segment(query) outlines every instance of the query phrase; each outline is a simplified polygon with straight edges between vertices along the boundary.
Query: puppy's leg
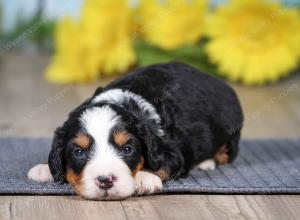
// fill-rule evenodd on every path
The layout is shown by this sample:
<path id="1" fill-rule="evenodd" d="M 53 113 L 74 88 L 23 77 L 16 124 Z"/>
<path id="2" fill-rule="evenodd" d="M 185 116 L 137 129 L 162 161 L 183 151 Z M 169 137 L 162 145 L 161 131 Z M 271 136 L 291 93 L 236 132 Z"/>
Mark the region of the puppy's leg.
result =
<path id="1" fill-rule="evenodd" d="M 198 169 L 206 171 L 207 170 L 214 170 L 216 167 L 216 165 L 223 165 L 229 163 L 230 161 L 229 151 L 227 145 L 225 144 L 220 147 L 220 148 L 216 153 L 212 159 L 208 159 L 203 161 L 199 164 L 197 165 Z"/>
<path id="2" fill-rule="evenodd" d="M 230 158 L 229 157 L 228 148 L 226 144 L 222 145 L 221 147 L 218 151 L 214 156 L 214 160 L 220 165 L 223 165 L 229 163 Z"/>
<path id="3" fill-rule="evenodd" d="M 53 178 L 49 168 L 48 164 L 38 164 L 31 168 L 28 173 L 28 178 L 38 182 L 49 182 L 53 181 Z"/>
<path id="4" fill-rule="evenodd" d="M 203 161 L 197 165 L 197 168 L 204 171 L 213 170 L 216 168 L 216 163 L 214 159 L 208 159 Z"/>
<path id="5" fill-rule="evenodd" d="M 228 151 L 227 153 L 229 158 L 228 162 L 230 163 L 231 162 L 235 159 L 238 153 L 238 147 L 240 139 L 240 132 L 239 132 L 235 134 L 234 134 L 231 139 L 226 145 L 226 147 Z"/>
<path id="6" fill-rule="evenodd" d="M 152 194 L 161 190 L 162 188 L 162 182 L 161 178 L 157 175 L 153 173 L 146 171 L 140 171 L 136 173 L 135 177 L 136 189 L 136 193 L 139 195 Z"/>

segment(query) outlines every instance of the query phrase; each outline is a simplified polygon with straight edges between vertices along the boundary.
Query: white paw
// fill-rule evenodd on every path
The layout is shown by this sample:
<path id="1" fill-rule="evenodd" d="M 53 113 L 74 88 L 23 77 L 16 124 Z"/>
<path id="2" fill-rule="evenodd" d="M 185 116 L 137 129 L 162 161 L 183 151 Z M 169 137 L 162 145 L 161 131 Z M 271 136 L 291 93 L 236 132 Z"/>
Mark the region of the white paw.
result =
<path id="1" fill-rule="evenodd" d="M 216 164 L 215 160 L 211 159 L 209 159 L 202 161 L 198 166 L 197 165 L 198 169 L 206 171 L 210 170 L 214 170 L 216 168 Z"/>
<path id="2" fill-rule="evenodd" d="M 30 169 L 27 176 L 28 176 L 28 178 L 38 182 L 48 182 L 53 181 L 53 178 L 49 168 L 48 164 L 40 164 L 36 165 Z"/>
<path id="3" fill-rule="evenodd" d="M 135 178 L 136 186 L 136 192 L 138 195 L 151 194 L 160 191 L 162 188 L 162 182 L 160 178 L 156 175 L 149 172 L 144 171 L 140 171 L 136 174 Z"/>

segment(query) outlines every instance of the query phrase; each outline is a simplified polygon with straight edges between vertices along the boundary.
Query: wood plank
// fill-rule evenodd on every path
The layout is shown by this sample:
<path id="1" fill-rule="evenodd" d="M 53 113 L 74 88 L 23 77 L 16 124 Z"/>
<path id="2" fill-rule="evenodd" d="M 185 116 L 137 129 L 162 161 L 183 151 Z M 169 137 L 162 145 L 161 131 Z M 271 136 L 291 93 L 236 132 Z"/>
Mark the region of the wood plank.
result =
<path id="1" fill-rule="evenodd" d="M 221 219 L 271 219 L 286 220 L 299 219 L 300 213 L 300 197 L 295 195 L 237 195 L 233 196 L 227 195 L 165 195 L 163 196 L 154 196 L 131 198 L 121 201 L 88 201 L 72 196 L 4 196 L 0 197 L 0 219 L 97 219 L 170 219 L 174 220 L 179 219 L 203 219 L 207 220 L 214 219 L 218 220 Z"/>
<path id="2" fill-rule="evenodd" d="M 233 196 L 227 195 L 167 195 L 163 196 L 156 196 L 144 198 L 133 198 L 121 202 L 126 207 L 125 210 L 130 219 L 138 219 L 150 217 L 149 219 L 153 219 L 152 217 L 159 217 L 159 219 L 239 219 L 297 219 L 300 213 L 300 197 L 298 196 L 273 195 L 269 196 L 265 195 L 256 195 L 252 196 L 248 195 L 237 195 Z"/>
<path id="3" fill-rule="evenodd" d="M 83 200 L 73 196 L 2 196 L 0 199 L 0 219 L 30 219 L 34 220 L 47 219 L 95 219 L 97 218 L 110 220 L 111 219 L 126 219 L 125 214 L 119 201 L 107 202 L 89 201 Z"/>

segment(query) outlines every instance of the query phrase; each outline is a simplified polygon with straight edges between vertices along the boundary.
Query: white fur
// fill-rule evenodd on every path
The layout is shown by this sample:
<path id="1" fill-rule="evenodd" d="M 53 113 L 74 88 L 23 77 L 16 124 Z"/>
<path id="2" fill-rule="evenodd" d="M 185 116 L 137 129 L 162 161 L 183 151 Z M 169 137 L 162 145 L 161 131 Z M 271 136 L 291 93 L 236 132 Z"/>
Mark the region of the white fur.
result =
<path id="1" fill-rule="evenodd" d="M 116 158 L 108 159 L 102 161 L 95 158 L 88 162 L 83 172 L 82 183 L 81 195 L 85 197 L 90 199 L 109 200 L 125 198 L 133 194 L 135 190 L 135 186 L 133 177 L 131 176 L 131 172 L 127 165 L 121 160 Z M 104 176 L 115 175 L 116 179 L 112 188 L 111 188 L 106 191 L 99 188 L 95 182 L 95 178 L 102 175 Z"/>
<path id="2" fill-rule="evenodd" d="M 28 174 L 28 178 L 38 182 L 49 182 L 53 181 L 53 178 L 49 168 L 48 164 L 37 164 L 29 170 Z"/>
<path id="3" fill-rule="evenodd" d="M 118 199 L 127 197 L 133 194 L 135 190 L 134 178 L 132 176 L 129 168 L 115 149 L 109 142 L 109 137 L 111 130 L 118 122 L 119 118 L 115 112 L 107 106 L 105 107 L 96 107 L 86 110 L 82 115 L 80 119 L 84 128 L 94 138 L 95 149 L 90 160 L 87 163 L 82 173 L 82 185 L 80 193 L 86 198 L 93 199 Z M 96 183 L 96 178 L 99 176 L 107 176 L 112 175 L 116 177 L 116 180 L 111 188 L 106 191 L 99 188 Z"/>
<path id="4" fill-rule="evenodd" d="M 208 159 L 203 161 L 199 164 L 197 165 L 198 169 L 206 171 L 210 170 L 214 170 L 216 167 L 216 163 L 214 159 Z"/>
<path id="5" fill-rule="evenodd" d="M 162 188 L 162 182 L 160 178 L 156 175 L 146 171 L 138 171 L 135 177 L 136 187 L 136 191 L 138 195 L 151 194 L 160 191 Z"/>
<path id="6" fill-rule="evenodd" d="M 141 111 L 146 111 L 150 113 L 149 119 L 151 119 L 155 120 L 158 126 L 160 126 L 161 119 L 154 106 L 139 95 L 138 95 L 126 90 L 116 89 L 111 89 L 96 96 L 92 101 L 92 103 L 95 103 L 103 101 L 107 101 L 111 103 L 122 104 L 124 101 L 132 99 L 136 102 L 139 107 Z M 163 130 L 159 128 L 159 136 L 163 136 L 164 134 Z"/>

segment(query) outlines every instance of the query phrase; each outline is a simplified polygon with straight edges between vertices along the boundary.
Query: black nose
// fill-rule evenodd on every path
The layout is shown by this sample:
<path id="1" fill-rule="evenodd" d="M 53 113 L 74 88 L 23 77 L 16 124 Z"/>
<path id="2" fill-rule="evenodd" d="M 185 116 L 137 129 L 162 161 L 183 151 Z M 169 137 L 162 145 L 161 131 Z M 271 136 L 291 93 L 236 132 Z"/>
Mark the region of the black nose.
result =
<path id="1" fill-rule="evenodd" d="M 113 185 L 113 183 L 115 179 L 113 176 L 100 176 L 95 180 L 97 180 L 97 184 L 100 188 L 104 189 L 108 189 L 112 187 Z"/>

